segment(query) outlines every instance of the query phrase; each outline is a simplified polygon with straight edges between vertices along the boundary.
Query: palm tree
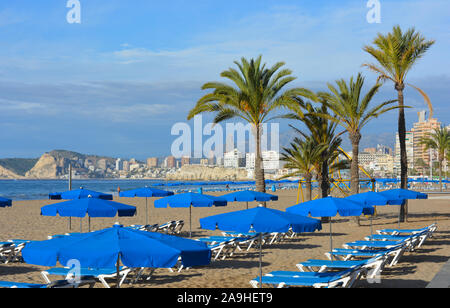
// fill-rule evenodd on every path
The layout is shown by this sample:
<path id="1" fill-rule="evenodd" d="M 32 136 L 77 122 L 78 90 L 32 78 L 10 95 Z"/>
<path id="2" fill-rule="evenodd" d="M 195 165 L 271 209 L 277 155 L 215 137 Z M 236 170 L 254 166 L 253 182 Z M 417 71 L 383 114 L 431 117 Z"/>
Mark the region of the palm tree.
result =
<path id="1" fill-rule="evenodd" d="M 325 198 L 329 195 L 331 186 L 329 176 L 330 169 L 337 170 L 348 168 L 348 161 L 338 161 L 337 159 L 340 154 L 343 154 L 340 148 L 342 141 L 340 137 L 341 133 L 337 135 L 335 132 L 338 124 L 330 121 L 323 117 L 317 116 L 318 113 L 324 114 L 328 114 L 327 106 L 324 104 L 316 109 L 311 103 L 302 103 L 303 107 L 306 111 L 302 114 L 290 114 L 285 117 L 301 121 L 305 124 L 309 131 L 309 135 L 291 125 L 291 126 L 297 133 L 305 138 L 311 138 L 315 141 L 317 145 L 325 144 L 326 146 L 321 155 L 321 159 L 317 161 L 317 164 L 315 168 L 317 171 L 317 178 L 319 185 L 321 198 Z M 318 95 L 318 99 L 324 103 L 325 98 Z"/>
<path id="2" fill-rule="evenodd" d="M 363 64 L 368 68 L 378 74 L 378 81 L 392 81 L 398 94 L 399 117 L 398 124 L 398 129 L 400 145 L 401 167 L 401 188 L 407 189 L 408 173 L 408 167 L 406 147 L 406 124 L 404 106 L 404 90 L 407 84 L 406 77 L 408 73 L 419 60 L 435 42 L 434 40 L 427 40 L 418 32 L 413 28 L 409 29 L 403 33 L 400 26 L 395 26 L 392 32 L 385 35 L 379 33 L 373 42 L 374 46 L 365 46 L 364 50 L 374 57 L 379 64 Z M 432 117 L 433 109 L 429 97 L 420 89 L 414 86 L 410 85 L 420 93 L 428 104 L 430 109 L 430 117 Z M 404 221 L 406 217 L 406 206 L 401 206 L 400 221 Z"/>
<path id="3" fill-rule="evenodd" d="M 295 171 L 284 176 L 281 178 L 286 178 L 296 176 L 301 176 L 305 179 L 306 185 L 306 200 L 309 201 L 312 199 L 312 180 L 315 172 L 317 172 L 316 165 L 317 167 L 317 162 L 321 161 L 322 152 L 326 149 L 326 145 L 324 144 L 317 145 L 315 141 L 311 138 L 301 139 L 296 137 L 292 143 L 291 142 L 290 148 L 284 148 L 282 155 L 281 160 L 285 162 L 285 168 L 294 169 Z"/>
<path id="4" fill-rule="evenodd" d="M 239 118 L 251 124 L 256 145 L 255 162 L 256 191 L 265 192 L 265 178 L 262 166 L 261 143 L 262 125 L 280 116 L 273 114 L 278 110 L 283 108 L 298 109 L 294 97 L 315 97 L 310 91 L 302 88 L 295 88 L 283 91 L 286 86 L 297 78 L 291 75 L 292 71 L 288 69 L 280 69 L 286 64 L 280 61 L 270 68 L 266 68 L 266 64 L 261 64 L 261 55 L 255 60 L 242 58 L 240 63 L 236 61 L 234 62 L 238 69 L 231 68 L 221 73 L 221 77 L 229 79 L 236 87 L 220 82 L 213 82 L 204 84 L 202 90 L 212 90 L 212 92 L 200 98 L 196 105 L 190 112 L 188 116 L 189 120 L 199 114 L 206 112 L 216 113 L 214 122 L 218 123 L 235 118 Z"/>
<path id="5" fill-rule="evenodd" d="M 329 83 L 328 86 L 330 93 L 321 93 L 320 96 L 323 97 L 322 103 L 335 114 L 333 115 L 322 113 L 316 113 L 317 115 L 339 124 L 349 133 L 349 138 L 352 145 L 351 178 L 351 190 L 352 194 L 359 194 L 359 144 L 362 137 L 361 131 L 371 120 L 397 107 L 392 105 L 396 100 L 387 101 L 379 104 L 374 107 L 369 108 L 370 103 L 382 85 L 378 83 L 374 86 L 362 97 L 362 89 L 364 85 L 364 78 L 359 72 L 356 81 L 352 76 L 348 85 L 344 79 L 336 81 L 337 88 Z"/>
<path id="6" fill-rule="evenodd" d="M 447 155 L 450 150 L 450 132 L 444 126 L 439 128 L 435 129 L 433 133 L 421 139 L 420 144 L 424 145 L 426 151 L 431 149 L 436 150 L 438 154 L 439 170 L 440 191 L 443 192 L 442 179 L 442 175 L 443 163 Z"/>

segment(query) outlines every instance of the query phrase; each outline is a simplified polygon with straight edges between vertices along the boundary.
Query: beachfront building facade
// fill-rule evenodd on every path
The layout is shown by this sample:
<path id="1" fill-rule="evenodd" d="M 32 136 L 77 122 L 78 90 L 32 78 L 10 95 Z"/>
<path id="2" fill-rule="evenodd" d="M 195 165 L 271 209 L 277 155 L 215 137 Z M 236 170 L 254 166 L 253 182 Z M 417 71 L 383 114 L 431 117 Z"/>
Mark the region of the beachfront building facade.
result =
<path id="1" fill-rule="evenodd" d="M 408 164 L 408 169 L 413 169 L 414 167 L 414 133 L 411 131 L 407 131 L 406 134 L 406 148 Z M 394 162 L 394 174 L 396 175 L 400 175 L 401 171 L 401 165 L 400 146 L 399 135 L 397 132 L 396 137 L 395 149 Z"/>
<path id="2" fill-rule="evenodd" d="M 164 166 L 165 168 L 172 169 L 176 167 L 176 160 L 174 156 L 170 156 L 166 158 L 164 162 Z"/>
<path id="3" fill-rule="evenodd" d="M 147 167 L 150 168 L 157 168 L 158 166 L 158 158 L 154 157 L 150 158 L 148 158 L 147 161 Z"/>
<path id="4" fill-rule="evenodd" d="M 372 171 L 375 176 L 381 176 L 379 177 L 389 176 L 393 174 L 394 170 L 394 157 L 390 155 L 376 152 L 377 153 L 363 153 L 365 152 L 359 154 L 359 161 L 361 166 L 366 170 Z"/>
<path id="5" fill-rule="evenodd" d="M 433 118 L 426 119 L 426 111 L 422 111 L 418 113 L 419 117 L 419 122 L 415 123 L 412 129 L 413 134 L 413 138 L 414 158 L 416 161 L 420 159 L 424 165 L 429 166 L 433 159 L 435 162 L 436 156 L 435 151 L 431 150 L 426 150 L 424 145 L 421 144 L 421 140 L 427 137 L 435 131 L 435 129 L 439 129 L 441 127 L 441 123 L 437 119 Z"/>
<path id="6" fill-rule="evenodd" d="M 226 168 L 240 168 L 245 166 L 245 158 L 243 153 L 242 153 L 237 149 L 235 149 L 231 151 L 224 154 L 223 165 Z"/>
<path id="7" fill-rule="evenodd" d="M 263 164 L 263 168 L 265 172 L 272 173 L 276 173 L 280 168 L 280 156 L 278 152 L 274 151 L 263 151 L 262 154 Z M 254 170 L 255 168 L 255 160 L 256 156 L 255 153 L 247 153 L 246 156 L 246 169 L 249 170 Z"/>

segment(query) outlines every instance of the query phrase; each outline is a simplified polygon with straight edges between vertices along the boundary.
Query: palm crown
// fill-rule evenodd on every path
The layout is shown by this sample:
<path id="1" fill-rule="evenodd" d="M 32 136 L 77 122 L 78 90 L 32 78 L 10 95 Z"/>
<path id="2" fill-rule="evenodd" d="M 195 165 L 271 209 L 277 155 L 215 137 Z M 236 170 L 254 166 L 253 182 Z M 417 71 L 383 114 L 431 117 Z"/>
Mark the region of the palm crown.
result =
<path id="1" fill-rule="evenodd" d="M 418 32 L 412 28 L 403 33 L 399 26 L 395 26 L 390 34 L 384 35 L 379 33 L 373 42 L 375 46 L 365 46 L 364 50 L 374 57 L 377 61 L 379 65 L 367 63 L 363 65 L 378 74 L 380 81 L 390 80 L 395 83 L 397 90 L 405 87 L 405 81 L 408 73 L 416 63 L 428 50 L 435 42 L 434 40 L 427 40 Z M 414 88 L 420 92 L 429 106 L 431 115 L 433 112 L 433 108 L 430 99 L 423 90 L 411 85 Z"/>
<path id="2" fill-rule="evenodd" d="M 280 69 L 285 65 L 282 61 L 267 69 L 265 64 L 261 64 L 261 56 L 255 60 L 242 58 L 240 63 L 235 61 L 238 70 L 231 68 L 221 73 L 221 76 L 228 79 L 234 83 L 235 87 L 221 82 L 212 82 L 204 84 L 202 90 L 213 90 L 212 92 L 202 97 L 188 115 L 188 119 L 192 118 L 196 115 L 205 112 L 212 112 L 216 113 L 214 121 L 217 123 L 233 118 L 237 117 L 242 119 L 257 126 L 276 117 L 269 118 L 273 111 L 284 107 L 294 109 L 298 108 L 294 97 L 301 96 L 313 97 L 314 95 L 308 90 L 301 88 L 295 88 L 283 91 L 284 87 L 296 79 L 291 75 L 292 71 L 288 69 Z"/>
<path id="3" fill-rule="evenodd" d="M 392 106 L 397 100 L 386 101 L 370 108 L 369 106 L 374 97 L 379 91 L 381 84 L 378 83 L 374 86 L 363 96 L 362 91 L 364 84 L 364 77 L 359 73 L 355 81 L 352 76 L 348 85 L 344 79 L 336 81 L 337 89 L 334 85 L 328 84 L 330 93 L 319 93 L 324 98 L 323 103 L 328 108 L 334 112 L 334 116 L 324 113 L 317 113 L 321 116 L 341 125 L 351 134 L 358 134 L 362 129 L 371 119 L 376 118 L 385 113 L 391 110 L 398 108 L 397 106 Z"/>

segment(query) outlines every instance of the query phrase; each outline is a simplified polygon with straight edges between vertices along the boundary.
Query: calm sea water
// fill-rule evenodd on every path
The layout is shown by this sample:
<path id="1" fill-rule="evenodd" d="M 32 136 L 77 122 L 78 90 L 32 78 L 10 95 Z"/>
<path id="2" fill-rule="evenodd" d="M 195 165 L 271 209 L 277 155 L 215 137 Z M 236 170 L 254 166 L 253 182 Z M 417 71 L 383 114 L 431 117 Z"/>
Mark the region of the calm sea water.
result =
<path id="1" fill-rule="evenodd" d="M 0 180 L 0 196 L 14 200 L 41 200 L 48 199 L 49 193 L 68 191 L 68 180 Z M 139 188 L 147 186 L 151 186 L 163 182 L 160 180 L 72 180 L 72 189 L 83 188 L 110 194 L 117 194 L 117 189 L 119 186 L 122 191 Z M 192 182 L 187 186 L 173 186 L 155 187 L 160 189 L 177 192 L 181 190 L 190 190 L 194 191 L 201 187 L 206 191 L 218 189 L 225 190 L 225 185 L 208 185 L 206 188 L 199 183 Z M 251 188 L 250 186 L 244 187 L 240 184 L 239 188 Z M 231 188 L 236 185 L 230 185 Z"/>

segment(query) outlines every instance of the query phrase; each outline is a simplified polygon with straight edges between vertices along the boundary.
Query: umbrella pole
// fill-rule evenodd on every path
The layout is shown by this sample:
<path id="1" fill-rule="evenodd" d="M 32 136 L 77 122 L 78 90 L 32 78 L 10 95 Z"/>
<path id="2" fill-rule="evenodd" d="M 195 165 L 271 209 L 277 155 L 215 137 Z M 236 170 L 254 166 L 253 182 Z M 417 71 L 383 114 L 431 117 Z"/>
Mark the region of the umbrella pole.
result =
<path id="1" fill-rule="evenodd" d="M 69 231 L 73 230 L 71 228 L 71 217 L 69 217 Z"/>
<path id="2" fill-rule="evenodd" d="M 116 264 L 116 288 L 120 288 L 120 275 L 119 277 L 120 271 L 120 254 L 119 252 Z"/>
<path id="3" fill-rule="evenodd" d="M 332 217 L 328 218 L 330 219 L 330 224 L 329 222 L 330 226 L 330 252 L 332 255 L 333 250 L 333 246 L 332 231 Z M 332 261 L 333 259 L 333 255 L 331 259 Z"/>
<path id="4" fill-rule="evenodd" d="M 192 206 L 191 204 L 189 208 L 190 224 L 190 231 L 189 235 L 190 233 L 189 237 L 192 238 Z"/>
<path id="5" fill-rule="evenodd" d="M 246 203 L 247 207 L 247 211 L 249 208 L 248 201 Z"/>
<path id="6" fill-rule="evenodd" d="M 82 233 L 82 218 L 80 218 L 80 233 Z"/>
<path id="7" fill-rule="evenodd" d="M 89 215 L 88 220 L 88 232 L 91 232 L 91 220 Z"/>
<path id="8" fill-rule="evenodd" d="M 148 225 L 148 201 L 146 196 L 146 225 Z"/>
<path id="9" fill-rule="evenodd" d="M 262 290 L 262 233 L 259 233 L 259 260 L 260 276 L 260 287 Z"/>

